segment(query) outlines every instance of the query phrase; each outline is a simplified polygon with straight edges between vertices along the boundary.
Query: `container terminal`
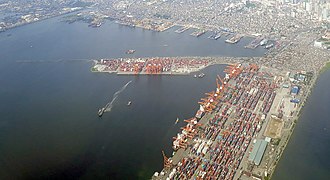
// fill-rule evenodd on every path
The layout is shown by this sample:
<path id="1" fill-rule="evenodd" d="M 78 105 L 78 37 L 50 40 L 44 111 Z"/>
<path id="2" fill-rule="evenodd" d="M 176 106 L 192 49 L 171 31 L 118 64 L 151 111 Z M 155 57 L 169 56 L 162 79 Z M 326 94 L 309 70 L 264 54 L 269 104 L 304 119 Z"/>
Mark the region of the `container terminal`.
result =
<path id="1" fill-rule="evenodd" d="M 187 123 L 173 139 L 173 152 L 171 157 L 167 157 L 171 152 L 163 152 L 164 168 L 153 175 L 151 179 L 189 179 L 206 177 L 213 179 L 265 179 L 271 177 L 293 131 L 302 106 L 303 107 L 311 87 L 315 82 L 314 73 L 309 71 L 282 69 L 266 66 L 263 62 L 268 58 L 228 57 L 150 57 L 146 58 L 123 58 L 94 60 L 95 64 L 91 71 L 133 75 L 147 74 L 170 75 L 184 75 L 194 72 L 192 76 L 197 78 L 200 70 L 214 64 L 227 64 L 228 66 L 225 70 L 225 78 L 217 77 L 214 91 L 206 93 L 206 97 L 200 100 L 198 109 L 193 117 L 180 121 L 179 125 Z M 286 45 L 284 43 L 275 43 L 274 47 Z"/>
<path id="2" fill-rule="evenodd" d="M 162 154 L 164 163 L 164 168 L 159 172 L 155 172 L 151 179 L 164 179 L 168 180 L 177 179 L 262 179 L 267 176 L 274 166 L 276 155 L 276 144 L 278 140 L 284 132 L 286 128 L 292 127 L 286 117 L 291 117 L 297 113 L 297 105 L 298 101 L 293 101 L 292 98 L 297 98 L 300 88 L 296 85 L 290 90 L 290 82 L 295 82 L 290 80 L 290 73 L 286 73 L 278 70 L 254 64 L 242 63 L 244 64 L 230 64 L 225 70 L 225 78 L 217 77 L 215 90 L 204 94 L 207 96 L 198 102 L 199 108 L 196 112 L 195 116 L 185 120 L 186 125 L 182 127 L 180 132 L 173 138 L 172 149 L 173 147 L 173 156 L 168 158 L 163 150 Z"/>
<path id="3" fill-rule="evenodd" d="M 147 74 L 181 75 L 186 75 L 200 70 L 212 64 L 214 62 L 208 59 L 192 58 L 178 58 L 160 57 L 155 58 L 130 58 L 108 59 L 94 60 L 95 64 L 92 68 L 92 72 L 107 72 L 121 74 L 133 75 L 144 74 L 149 75 Z"/>

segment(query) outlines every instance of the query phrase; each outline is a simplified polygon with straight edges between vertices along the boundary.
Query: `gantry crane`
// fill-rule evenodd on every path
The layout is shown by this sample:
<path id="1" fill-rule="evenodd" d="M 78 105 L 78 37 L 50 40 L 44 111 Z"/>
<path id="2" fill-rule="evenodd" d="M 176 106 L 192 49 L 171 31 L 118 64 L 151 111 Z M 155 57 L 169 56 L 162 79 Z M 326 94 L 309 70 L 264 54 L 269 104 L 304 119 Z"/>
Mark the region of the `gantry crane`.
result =
<path id="1" fill-rule="evenodd" d="M 163 150 L 162 153 L 164 161 L 164 169 L 170 169 L 172 166 L 172 160 L 166 157 L 166 156 Z"/>

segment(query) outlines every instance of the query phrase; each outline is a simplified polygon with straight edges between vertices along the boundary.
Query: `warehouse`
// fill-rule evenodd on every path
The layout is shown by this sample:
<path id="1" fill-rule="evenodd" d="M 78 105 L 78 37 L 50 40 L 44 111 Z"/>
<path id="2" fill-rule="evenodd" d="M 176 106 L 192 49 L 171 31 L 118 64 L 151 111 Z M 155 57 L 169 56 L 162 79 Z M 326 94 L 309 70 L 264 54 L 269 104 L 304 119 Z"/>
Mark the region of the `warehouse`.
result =
<path id="1" fill-rule="evenodd" d="M 260 163 L 261 161 L 267 146 L 267 141 L 263 140 L 260 140 L 259 138 L 255 144 L 251 153 L 249 157 L 249 161 L 254 163 L 256 165 L 260 165 Z"/>

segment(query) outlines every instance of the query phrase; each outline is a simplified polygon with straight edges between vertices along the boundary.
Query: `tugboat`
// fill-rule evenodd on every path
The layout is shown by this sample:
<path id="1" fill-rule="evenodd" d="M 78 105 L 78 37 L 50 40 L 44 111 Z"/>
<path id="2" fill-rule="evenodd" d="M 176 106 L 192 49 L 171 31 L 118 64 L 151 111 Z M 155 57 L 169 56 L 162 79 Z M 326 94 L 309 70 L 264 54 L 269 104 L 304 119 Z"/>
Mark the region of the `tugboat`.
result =
<path id="1" fill-rule="evenodd" d="M 130 100 L 127 104 L 127 106 L 130 106 L 131 105 L 131 101 Z"/>
<path id="2" fill-rule="evenodd" d="M 179 118 L 177 118 L 175 122 L 176 125 L 179 121 Z"/>
<path id="3" fill-rule="evenodd" d="M 103 117 L 102 116 L 105 110 L 105 108 L 100 108 L 102 109 L 99 109 L 97 114 L 98 114 L 99 117 Z"/>
<path id="4" fill-rule="evenodd" d="M 199 78 L 203 78 L 205 75 L 206 74 L 202 73 L 198 75 Z"/>
<path id="5" fill-rule="evenodd" d="M 265 49 L 269 49 L 273 47 L 275 45 L 271 43 L 271 44 L 266 45 L 265 48 Z"/>

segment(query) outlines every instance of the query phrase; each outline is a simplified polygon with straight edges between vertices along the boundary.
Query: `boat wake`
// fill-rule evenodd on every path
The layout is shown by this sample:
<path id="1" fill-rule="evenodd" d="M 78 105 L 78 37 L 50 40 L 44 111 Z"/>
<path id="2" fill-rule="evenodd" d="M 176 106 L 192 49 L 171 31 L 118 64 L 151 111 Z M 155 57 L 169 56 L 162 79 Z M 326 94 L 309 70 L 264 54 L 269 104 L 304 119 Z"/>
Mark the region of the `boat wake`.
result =
<path id="1" fill-rule="evenodd" d="M 104 108 L 105 108 L 105 111 L 103 112 L 110 112 L 113 106 L 113 104 L 119 95 L 119 94 L 123 92 L 126 88 L 132 81 L 130 81 L 124 85 L 121 89 L 114 93 L 112 100 L 108 103 L 106 105 Z"/>

